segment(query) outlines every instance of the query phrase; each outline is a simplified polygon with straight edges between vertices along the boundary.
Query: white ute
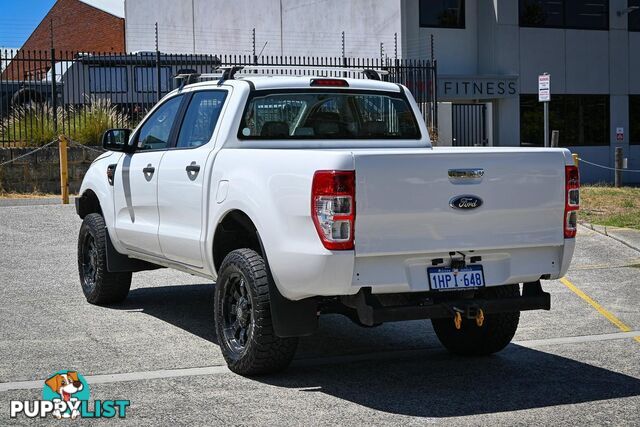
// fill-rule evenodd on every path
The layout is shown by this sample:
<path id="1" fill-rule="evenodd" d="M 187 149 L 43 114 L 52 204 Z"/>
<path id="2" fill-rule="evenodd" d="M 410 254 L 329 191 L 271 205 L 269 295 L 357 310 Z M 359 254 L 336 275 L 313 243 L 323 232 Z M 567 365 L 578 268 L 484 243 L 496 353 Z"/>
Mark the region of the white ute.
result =
<path id="1" fill-rule="evenodd" d="M 433 148 L 418 106 L 405 86 L 378 80 L 376 72 L 361 69 L 369 79 L 267 76 L 237 72 L 237 68 L 225 69 L 221 77 L 186 75 L 187 84 L 164 97 L 135 129 L 111 129 L 104 134 L 103 145 L 109 151 L 95 160 L 85 177 L 75 206 L 83 222 L 79 234 L 78 261 L 81 286 L 91 304 L 114 304 L 127 298 L 133 272 L 163 267 L 173 268 L 215 281 L 215 327 L 223 355 L 232 371 L 246 375 L 273 372 L 286 367 L 294 356 L 298 337 L 313 334 L 321 314 L 339 313 L 366 327 L 391 321 L 430 319 L 441 343 L 454 354 L 487 355 L 503 349 L 515 334 L 521 310 L 550 309 L 550 295 L 542 290 L 540 281 L 560 278 L 567 272 L 574 250 L 580 179 L 569 150 L 536 148 Z"/>

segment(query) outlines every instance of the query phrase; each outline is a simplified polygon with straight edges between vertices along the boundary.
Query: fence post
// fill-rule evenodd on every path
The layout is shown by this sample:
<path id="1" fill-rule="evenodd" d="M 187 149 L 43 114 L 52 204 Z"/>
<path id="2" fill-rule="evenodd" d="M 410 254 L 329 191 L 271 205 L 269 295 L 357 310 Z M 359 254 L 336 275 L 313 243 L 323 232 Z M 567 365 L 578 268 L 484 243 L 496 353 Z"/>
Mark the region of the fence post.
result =
<path id="1" fill-rule="evenodd" d="M 615 187 L 622 187 L 622 180 L 623 158 L 623 151 L 622 147 L 616 147 L 615 150 Z"/>
<path id="2" fill-rule="evenodd" d="M 54 132 L 56 135 L 58 131 L 57 114 L 57 93 L 56 70 L 55 48 L 52 46 L 50 50 L 51 68 L 51 93 L 52 117 Z"/>
<path id="3" fill-rule="evenodd" d="M 156 102 L 159 102 L 161 98 L 161 66 L 159 46 L 158 25 L 156 21 L 155 26 L 155 43 L 156 53 L 156 82 L 157 88 L 156 93 L 157 97 Z"/>
<path id="4" fill-rule="evenodd" d="M 66 135 L 59 135 L 59 154 L 60 174 L 61 196 L 62 200 L 62 204 L 69 204 L 69 195 L 68 191 L 69 187 L 68 182 L 68 166 L 67 151 L 68 141 Z"/>
<path id="5" fill-rule="evenodd" d="M 573 153 L 572 155 L 575 167 L 579 167 L 579 155 L 577 153 Z"/>

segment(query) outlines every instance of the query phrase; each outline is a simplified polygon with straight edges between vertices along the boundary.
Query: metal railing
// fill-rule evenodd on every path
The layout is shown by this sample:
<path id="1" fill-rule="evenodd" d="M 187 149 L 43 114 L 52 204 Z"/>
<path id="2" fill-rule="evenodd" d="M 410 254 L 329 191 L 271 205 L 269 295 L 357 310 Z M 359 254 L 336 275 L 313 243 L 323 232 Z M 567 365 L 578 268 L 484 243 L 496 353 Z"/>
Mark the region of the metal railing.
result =
<path id="1" fill-rule="evenodd" d="M 262 66 L 268 74 L 362 77 L 360 73 L 341 68 L 384 69 L 381 79 L 406 85 L 417 101 L 427 125 L 432 129 L 437 128 L 436 65 L 428 60 L 367 58 L 275 56 L 194 54 L 168 54 L 155 51 L 126 54 L 62 52 L 53 49 L 49 51 L 15 51 L 5 50 L 0 52 L 0 137 L 0 146 L 23 146 L 42 145 L 63 133 L 76 141 L 87 144 L 97 144 L 103 131 L 110 127 L 134 127 L 160 98 L 179 86 L 180 82 L 173 78 L 178 74 L 211 73 L 224 66 Z"/>

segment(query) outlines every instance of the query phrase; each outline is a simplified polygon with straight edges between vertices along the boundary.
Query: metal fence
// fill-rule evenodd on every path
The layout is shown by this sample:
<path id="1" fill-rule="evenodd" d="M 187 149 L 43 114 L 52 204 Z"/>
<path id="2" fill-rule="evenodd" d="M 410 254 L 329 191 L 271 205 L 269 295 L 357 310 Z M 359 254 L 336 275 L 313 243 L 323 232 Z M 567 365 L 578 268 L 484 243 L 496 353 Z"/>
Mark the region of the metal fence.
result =
<path id="1" fill-rule="evenodd" d="M 173 77 L 183 73 L 215 73 L 219 67 L 257 65 L 267 66 L 260 73 L 295 75 L 311 75 L 362 77 L 359 73 L 328 69 L 340 67 L 373 68 L 387 70 L 384 80 L 406 85 L 416 99 L 427 125 L 433 129 L 437 128 L 436 77 L 436 64 L 427 60 L 368 58 L 271 56 L 258 58 L 252 55 L 167 54 L 158 52 L 146 52 L 127 54 L 108 53 L 104 54 L 51 51 L 0 51 L 0 127 L 0 146 L 40 145 L 63 133 L 82 143 L 97 144 L 103 131 L 110 127 L 134 127 L 160 98 L 178 86 L 179 82 Z"/>

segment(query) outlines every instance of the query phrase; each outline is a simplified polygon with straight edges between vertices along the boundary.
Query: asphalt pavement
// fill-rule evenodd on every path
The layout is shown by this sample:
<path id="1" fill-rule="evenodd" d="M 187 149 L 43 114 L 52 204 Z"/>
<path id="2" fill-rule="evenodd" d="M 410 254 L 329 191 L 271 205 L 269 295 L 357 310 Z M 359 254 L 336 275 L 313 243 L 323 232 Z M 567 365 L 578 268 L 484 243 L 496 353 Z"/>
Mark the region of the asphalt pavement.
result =
<path id="1" fill-rule="evenodd" d="M 598 232 L 580 227 L 575 259 L 564 281 L 543 281 L 543 288 L 552 293 L 552 311 L 523 312 L 515 341 L 502 352 L 488 358 L 470 359 L 451 356 L 440 346 L 428 321 L 400 322 L 364 329 L 339 316 L 325 316 L 316 335 L 302 339 L 293 367 L 280 374 L 249 379 L 227 371 L 213 329 L 212 300 L 214 285 L 200 278 L 165 269 L 135 274 L 130 296 L 121 306 L 95 307 L 85 302 L 78 279 L 76 259 L 76 236 L 81 223 L 72 206 L 51 205 L 19 206 L 5 201 L 0 209 L 0 424 L 41 424 L 44 420 L 9 419 L 9 401 L 37 399 L 42 395 L 43 380 L 60 369 L 75 369 L 88 379 L 92 400 L 126 399 L 131 402 L 126 419 L 111 420 L 136 425 L 377 425 L 386 424 L 507 425 L 640 424 L 640 316 L 638 286 L 640 275 L 640 252 Z M 82 424 L 102 422 L 84 419 Z"/>

